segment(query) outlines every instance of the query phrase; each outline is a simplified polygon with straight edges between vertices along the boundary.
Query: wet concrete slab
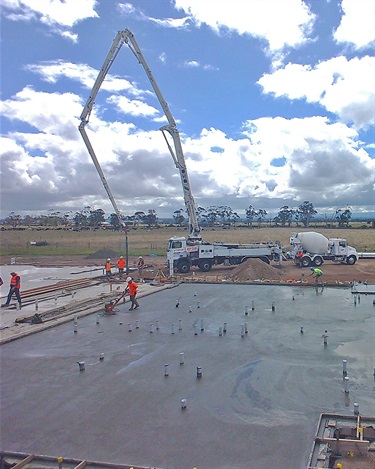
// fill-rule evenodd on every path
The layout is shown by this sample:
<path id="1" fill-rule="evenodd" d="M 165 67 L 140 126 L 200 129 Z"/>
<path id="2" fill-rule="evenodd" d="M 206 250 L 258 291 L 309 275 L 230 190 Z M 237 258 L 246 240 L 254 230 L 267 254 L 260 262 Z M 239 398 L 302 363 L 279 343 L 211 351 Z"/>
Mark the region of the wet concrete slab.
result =
<path id="1" fill-rule="evenodd" d="M 129 312 L 127 305 L 119 305 L 115 316 L 101 316 L 98 325 L 96 314 L 78 320 L 78 332 L 74 332 L 72 322 L 1 346 L 1 447 L 6 450 L 62 455 L 68 457 L 159 467 L 186 469 L 257 468 L 300 469 L 306 467 L 320 413 L 329 412 L 344 414 L 353 413 L 353 402 L 359 402 L 361 415 L 374 416 L 375 320 L 371 295 L 353 295 L 350 289 L 229 285 L 185 284 L 142 298 L 140 310 Z M 351 392 L 344 393 L 342 362 L 346 359 Z M 78 362 L 85 362 L 85 371 L 79 371 Z M 202 368 L 202 378 L 197 378 L 197 366 Z M 220 336 L 219 331 L 225 324 L 228 331 Z M 181 409 L 181 399 L 186 399 L 186 409 Z M 184 364 L 180 364 L 180 352 L 184 353 Z M 327 329 L 327 346 L 322 340 Z"/>

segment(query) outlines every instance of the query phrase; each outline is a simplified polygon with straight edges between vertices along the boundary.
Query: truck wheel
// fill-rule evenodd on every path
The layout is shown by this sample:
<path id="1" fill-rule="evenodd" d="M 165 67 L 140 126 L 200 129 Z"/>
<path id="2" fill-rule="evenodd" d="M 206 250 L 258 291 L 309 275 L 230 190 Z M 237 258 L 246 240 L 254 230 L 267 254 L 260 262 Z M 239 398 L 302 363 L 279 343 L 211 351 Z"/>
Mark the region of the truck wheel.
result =
<path id="1" fill-rule="evenodd" d="M 265 263 L 268 264 L 270 264 L 270 261 L 268 257 L 265 256 L 263 257 L 258 258 Z"/>
<path id="2" fill-rule="evenodd" d="M 349 265 L 353 265 L 355 264 L 357 259 L 356 258 L 354 255 L 352 255 L 348 257 L 346 263 Z"/>
<path id="3" fill-rule="evenodd" d="M 319 256 L 318 256 L 314 258 L 314 262 L 313 260 L 315 266 L 318 267 L 322 265 L 323 263 L 323 258 Z"/>
<path id="4" fill-rule="evenodd" d="M 185 261 L 180 261 L 177 266 L 177 269 L 179 273 L 185 274 L 189 273 L 190 269 L 190 264 L 188 260 L 183 260 Z"/>
<path id="5" fill-rule="evenodd" d="M 300 262 L 301 266 L 304 267 L 309 267 L 311 263 L 311 259 L 307 256 L 303 256 Z"/>
<path id="6" fill-rule="evenodd" d="M 212 266 L 211 262 L 208 260 L 204 260 L 206 261 L 201 261 L 199 265 L 199 269 L 203 272 L 209 272 L 211 270 Z"/>

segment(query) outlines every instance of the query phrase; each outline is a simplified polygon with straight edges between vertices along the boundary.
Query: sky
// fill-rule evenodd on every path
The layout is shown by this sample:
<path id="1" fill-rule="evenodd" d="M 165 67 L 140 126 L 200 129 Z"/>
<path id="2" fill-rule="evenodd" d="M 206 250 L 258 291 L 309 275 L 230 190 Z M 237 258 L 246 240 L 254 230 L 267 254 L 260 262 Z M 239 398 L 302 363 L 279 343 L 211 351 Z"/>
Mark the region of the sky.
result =
<path id="1" fill-rule="evenodd" d="M 119 31 L 131 30 L 177 124 L 196 205 L 203 207 L 228 205 L 241 216 L 249 206 L 275 214 L 284 205 L 295 208 L 305 201 L 311 202 L 320 214 L 331 214 L 340 208 L 374 215 L 375 121 L 375 27 L 375 1 L 369 0 L 136 0 L 129 2 L 105 0 L 1 0 L 1 145 L 1 218 L 13 212 L 22 216 L 81 211 L 85 207 L 104 210 L 108 215 L 114 211 L 78 129 L 81 113 L 114 39 Z M 86 130 L 120 211 L 125 215 L 152 209 L 161 217 L 172 217 L 175 210 L 184 209 L 183 192 L 179 175 L 160 129 L 167 121 L 146 73 L 126 43 L 118 53 L 98 93 Z"/>

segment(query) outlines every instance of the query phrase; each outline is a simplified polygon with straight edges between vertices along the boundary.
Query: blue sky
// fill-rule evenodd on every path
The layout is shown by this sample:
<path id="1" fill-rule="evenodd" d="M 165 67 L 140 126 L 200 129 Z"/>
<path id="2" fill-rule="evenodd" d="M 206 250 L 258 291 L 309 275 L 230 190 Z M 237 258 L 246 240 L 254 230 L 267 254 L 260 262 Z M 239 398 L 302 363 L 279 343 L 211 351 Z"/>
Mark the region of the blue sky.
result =
<path id="1" fill-rule="evenodd" d="M 1 12 L 1 218 L 13 211 L 20 215 L 78 211 L 87 206 L 104 209 L 108 215 L 114 212 L 78 131 L 79 117 L 103 62 L 118 31 L 128 29 L 132 31 L 178 125 L 193 193 L 198 206 L 228 205 L 241 215 L 249 205 L 274 213 L 285 205 L 295 207 L 308 199 L 320 212 L 329 214 L 348 205 L 355 211 L 374 211 L 375 125 L 374 83 L 375 79 L 375 2 L 371 0 L 138 0 L 133 2 L 81 0 L 3 0 Z M 135 211 L 153 209 L 161 216 L 170 216 L 184 205 L 180 179 L 159 128 L 167 122 L 143 69 L 125 44 L 116 59 L 97 97 L 87 130 L 117 203 L 123 215 L 132 215 Z"/>

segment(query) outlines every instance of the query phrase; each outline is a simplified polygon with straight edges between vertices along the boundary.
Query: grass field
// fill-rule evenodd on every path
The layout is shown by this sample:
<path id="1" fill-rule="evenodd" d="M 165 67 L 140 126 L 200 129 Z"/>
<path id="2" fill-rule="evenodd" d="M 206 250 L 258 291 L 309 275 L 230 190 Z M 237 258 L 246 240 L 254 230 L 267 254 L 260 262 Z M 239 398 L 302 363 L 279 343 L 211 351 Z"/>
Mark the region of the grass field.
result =
<path id="1" fill-rule="evenodd" d="M 52 230 L 41 231 L 27 230 L 20 231 L 16 230 L 1 231 L 1 256 L 25 255 L 30 256 L 77 255 L 88 255 L 103 249 L 111 249 L 119 255 L 125 252 L 125 236 L 123 232 L 115 232 L 104 230 L 78 232 L 74 231 Z M 279 240 L 283 246 L 289 244 L 290 233 L 303 230 L 296 228 L 239 228 L 223 229 L 219 227 L 214 229 L 206 228 L 202 234 L 204 240 L 210 242 L 215 241 L 233 243 L 272 242 Z M 164 256 L 169 238 L 173 236 L 187 236 L 186 230 L 169 227 L 149 230 L 145 229 L 130 230 L 128 236 L 129 256 L 134 256 L 155 254 L 159 256 Z M 318 231 L 328 237 L 339 237 L 347 239 L 348 243 L 359 251 L 375 252 L 375 238 L 373 229 L 331 229 L 311 228 L 303 231 Z M 43 246 L 38 246 L 33 243 L 49 243 Z"/>

